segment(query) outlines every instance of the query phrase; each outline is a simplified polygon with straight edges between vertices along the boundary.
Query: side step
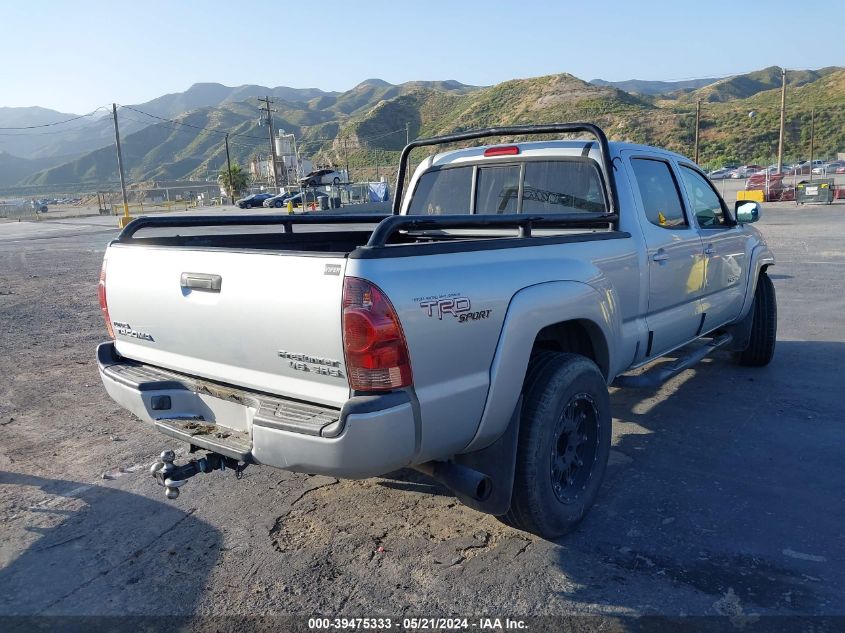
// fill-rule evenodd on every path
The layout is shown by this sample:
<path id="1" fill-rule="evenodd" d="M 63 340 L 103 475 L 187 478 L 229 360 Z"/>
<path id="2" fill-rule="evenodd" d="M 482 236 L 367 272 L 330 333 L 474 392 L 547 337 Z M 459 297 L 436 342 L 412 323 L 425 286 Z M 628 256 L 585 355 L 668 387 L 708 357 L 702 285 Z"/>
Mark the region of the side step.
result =
<path id="1" fill-rule="evenodd" d="M 714 351 L 731 343 L 733 339 L 732 334 L 727 333 L 711 340 L 705 344 L 690 350 L 680 356 L 674 361 L 655 368 L 638 375 L 622 375 L 617 377 L 612 384 L 616 387 L 627 388 L 657 388 L 670 379 L 685 370 L 690 368 Z"/>

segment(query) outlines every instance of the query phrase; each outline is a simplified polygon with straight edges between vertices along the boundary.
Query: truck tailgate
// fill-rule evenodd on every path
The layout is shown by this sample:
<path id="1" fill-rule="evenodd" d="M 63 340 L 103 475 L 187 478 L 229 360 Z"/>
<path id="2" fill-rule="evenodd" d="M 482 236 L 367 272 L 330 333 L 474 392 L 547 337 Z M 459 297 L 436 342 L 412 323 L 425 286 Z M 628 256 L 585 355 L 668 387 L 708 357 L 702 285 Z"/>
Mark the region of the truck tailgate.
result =
<path id="1" fill-rule="evenodd" d="M 343 274 L 347 260 L 343 257 L 213 249 L 205 250 L 116 245 L 107 249 L 106 288 L 109 316 L 114 328 L 117 353 L 128 358 L 196 376 L 256 390 L 340 407 L 350 394 L 343 359 L 341 312 Z M 200 286 L 216 286 L 219 278 L 219 289 Z"/>

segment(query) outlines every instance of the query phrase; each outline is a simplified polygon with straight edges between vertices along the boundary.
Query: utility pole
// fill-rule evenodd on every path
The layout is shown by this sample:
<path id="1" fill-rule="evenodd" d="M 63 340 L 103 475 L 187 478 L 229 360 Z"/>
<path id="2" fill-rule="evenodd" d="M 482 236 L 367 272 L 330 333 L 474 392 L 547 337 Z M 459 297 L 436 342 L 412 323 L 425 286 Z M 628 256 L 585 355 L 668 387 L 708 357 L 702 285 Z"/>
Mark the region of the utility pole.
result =
<path id="1" fill-rule="evenodd" d="M 814 119 L 815 109 L 814 106 L 811 110 L 811 122 L 810 145 L 810 154 L 809 158 L 810 164 L 810 180 L 813 181 L 813 173 L 814 147 Z"/>
<path id="2" fill-rule="evenodd" d="M 351 182 L 351 178 L 349 173 L 348 150 L 347 142 L 349 137 L 344 136 L 343 141 L 345 161 L 345 166 L 347 182 Z"/>
<path id="3" fill-rule="evenodd" d="M 230 157 L 229 144 L 229 135 L 227 132 L 225 136 L 225 141 L 227 164 L 229 179 L 229 185 L 230 203 L 234 205 L 234 186 L 232 178 L 232 170 Z"/>
<path id="4" fill-rule="evenodd" d="M 406 121 L 406 127 L 405 125 L 406 131 L 406 144 L 407 146 L 410 142 L 410 134 L 409 129 L 410 123 Z"/>
<path id="5" fill-rule="evenodd" d="M 258 98 L 259 101 L 265 104 L 266 109 L 270 143 L 271 153 L 271 169 L 273 181 L 277 194 L 279 190 L 279 182 L 276 168 L 277 158 L 275 147 L 273 123 L 272 120 L 272 114 L 271 105 L 273 102 L 268 95 L 264 99 Z"/>
<path id="6" fill-rule="evenodd" d="M 778 148 L 777 171 L 778 174 L 782 173 L 783 167 L 783 153 L 784 143 L 785 121 L 786 82 L 786 70 L 782 67 L 782 90 L 781 99 L 780 118 L 779 139 Z"/>
<path id="7" fill-rule="evenodd" d="M 701 106 L 701 100 L 698 100 L 696 110 L 695 137 L 694 157 L 694 161 L 697 165 L 699 162 L 699 146 L 700 128 Z"/>
<path id="8" fill-rule="evenodd" d="M 129 215 L 127 194 L 126 189 L 123 163 L 119 132 L 117 113 L 116 103 L 113 103 L 113 118 L 117 152 L 120 181 L 121 185 L 124 209 L 124 214 L 119 220 L 119 226 L 123 229 L 132 219 Z"/>

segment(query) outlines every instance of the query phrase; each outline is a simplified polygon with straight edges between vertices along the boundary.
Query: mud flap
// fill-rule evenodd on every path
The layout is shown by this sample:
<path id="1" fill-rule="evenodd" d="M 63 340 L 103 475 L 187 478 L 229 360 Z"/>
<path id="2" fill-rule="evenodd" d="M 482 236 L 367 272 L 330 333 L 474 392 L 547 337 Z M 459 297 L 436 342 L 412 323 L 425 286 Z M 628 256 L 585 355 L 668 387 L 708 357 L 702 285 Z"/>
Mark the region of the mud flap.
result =
<path id="1" fill-rule="evenodd" d="M 520 396 L 508 425 L 502 436 L 488 447 L 478 451 L 457 455 L 452 459 L 456 463 L 486 474 L 492 481 L 492 492 L 486 500 L 482 501 L 461 495 L 456 495 L 463 504 L 478 511 L 498 516 L 506 514 L 510 508 L 512 490 L 515 473 L 520 417 L 522 406 L 522 396 Z"/>

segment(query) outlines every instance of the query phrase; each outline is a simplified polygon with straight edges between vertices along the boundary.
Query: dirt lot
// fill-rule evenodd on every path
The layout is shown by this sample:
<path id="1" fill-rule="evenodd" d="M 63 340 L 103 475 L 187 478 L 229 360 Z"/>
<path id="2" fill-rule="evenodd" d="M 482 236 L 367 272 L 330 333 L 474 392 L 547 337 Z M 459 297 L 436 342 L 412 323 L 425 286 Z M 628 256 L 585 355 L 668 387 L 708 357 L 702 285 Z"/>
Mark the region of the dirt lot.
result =
<path id="1" fill-rule="evenodd" d="M 779 261 L 773 272 L 780 308 L 779 342 L 773 365 L 761 370 L 736 367 L 723 355 L 683 373 L 656 392 L 613 391 L 614 442 L 609 473 L 596 507 L 577 532 L 557 543 L 545 542 L 462 507 L 444 489 L 408 471 L 383 479 L 350 482 L 250 466 L 240 482 L 227 472 L 194 478 L 177 501 L 167 501 L 145 470 L 158 452 L 174 445 L 113 404 L 100 386 L 93 349 L 106 336 L 96 297 L 96 282 L 105 243 L 116 233 L 105 218 L 47 221 L 27 226 L 0 224 L 0 614 L 265 614 L 388 615 L 691 614 L 845 614 L 845 459 L 845 406 L 842 401 L 845 352 L 845 206 L 806 208 L 770 205 L 760 225 Z"/>

